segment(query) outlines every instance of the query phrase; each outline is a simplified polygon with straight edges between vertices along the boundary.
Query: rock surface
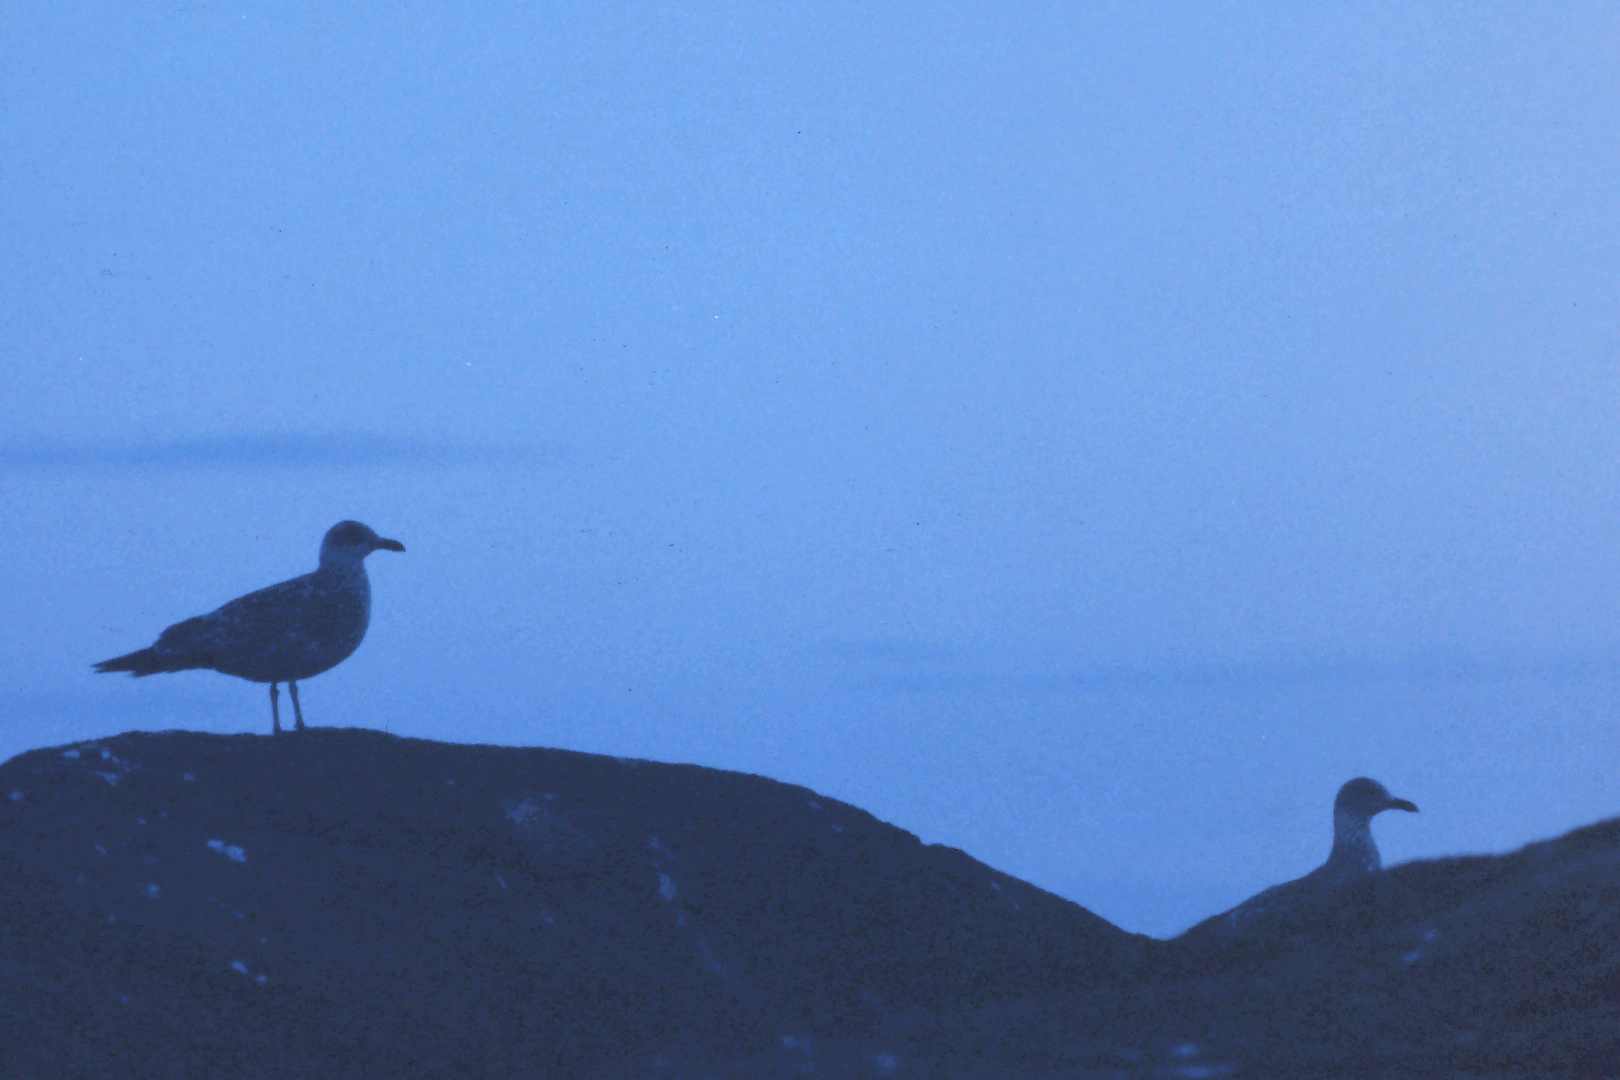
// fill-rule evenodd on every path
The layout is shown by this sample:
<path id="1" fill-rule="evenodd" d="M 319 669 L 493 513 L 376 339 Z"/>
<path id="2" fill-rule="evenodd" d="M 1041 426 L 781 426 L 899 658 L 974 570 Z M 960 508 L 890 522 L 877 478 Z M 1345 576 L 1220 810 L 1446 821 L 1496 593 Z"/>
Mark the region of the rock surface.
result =
<path id="1" fill-rule="evenodd" d="M 759 1068 L 791 1068 L 820 1043 L 856 1048 L 880 1074 L 899 1069 L 899 1021 L 908 1014 L 1076 991 L 1118 981 L 1147 944 L 1064 900 L 805 789 L 736 773 L 548 750 L 449 745 L 358 730 L 312 729 L 295 738 L 142 733 L 21 755 L 0 768 L 0 858 L 4 862 L 0 1045 L 12 1048 L 9 1075 L 55 1076 L 68 1043 L 79 1075 L 160 1076 L 676 1076 L 750 1060 Z"/>
<path id="2" fill-rule="evenodd" d="M 1620 1077 L 1620 821 L 1603 822 L 1505 856 L 1413 862 L 1323 893 L 1232 934 L 1207 923 L 1168 943 L 1128 934 L 1070 903 L 808 790 L 740 774 L 547 750 L 448 745 L 354 730 L 312 729 L 299 738 L 140 733 L 21 755 L 0 767 L 0 1075 L 8 1077 L 945 1077 Z"/>

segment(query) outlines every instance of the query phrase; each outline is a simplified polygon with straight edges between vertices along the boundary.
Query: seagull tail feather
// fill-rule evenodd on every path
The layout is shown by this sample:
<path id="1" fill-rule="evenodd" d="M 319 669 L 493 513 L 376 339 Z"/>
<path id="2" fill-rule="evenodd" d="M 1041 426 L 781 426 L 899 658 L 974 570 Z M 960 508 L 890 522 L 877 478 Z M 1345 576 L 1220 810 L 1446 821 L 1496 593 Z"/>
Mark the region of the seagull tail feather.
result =
<path id="1" fill-rule="evenodd" d="M 146 648 L 95 664 L 94 668 L 98 673 L 129 672 L 135 677 L 214 667 L 213 655 L 206 639 L 207 617 L 195 617 L 166 628 L 154 644 Z"/>
<path id="2" fill-rule="evenodd" d="M 176 657 L 160 656 L 153 646 L 121 656 L 96 663 L 93 669 L 98 673 L 130 672 L 135 678 L 160 673 L 181 671 L 193 666 Z"/>

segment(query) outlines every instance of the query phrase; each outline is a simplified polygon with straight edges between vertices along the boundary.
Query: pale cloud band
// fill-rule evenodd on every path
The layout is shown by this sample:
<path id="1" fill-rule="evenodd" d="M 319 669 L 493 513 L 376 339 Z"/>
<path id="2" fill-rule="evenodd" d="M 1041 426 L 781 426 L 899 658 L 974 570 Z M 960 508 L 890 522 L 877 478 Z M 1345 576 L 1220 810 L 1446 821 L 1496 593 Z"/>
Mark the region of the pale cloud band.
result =
<path id="1" fill-rule="evenodd" d="M 0 471 L 69 470 L 242 470 L 322 468 L 379 469 L 403 466 L 438 468 L 509 466 L 560 467 L 573 456 L 557 446 L 476 444 L 402 438 L 365 434 L 319 435 L 228 436 L 125 443 L 87 443 L 41 440 L 0 443 Z"/>

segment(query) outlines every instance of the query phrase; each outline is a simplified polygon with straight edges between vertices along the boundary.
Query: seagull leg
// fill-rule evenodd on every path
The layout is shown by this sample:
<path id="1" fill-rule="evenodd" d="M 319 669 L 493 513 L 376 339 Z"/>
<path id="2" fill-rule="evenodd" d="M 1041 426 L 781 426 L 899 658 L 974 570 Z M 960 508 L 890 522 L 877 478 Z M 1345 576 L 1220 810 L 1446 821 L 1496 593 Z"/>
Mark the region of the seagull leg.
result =
<path id="1" fill-rule="evenodd" d="M 288 681 L 288 688 L 295 711 L 296 731 L 305 731 L 305 724 L 302 718 L 298 695 L 298 689 L 295 681 Z"/>
<path id="2" fill-rule="evenodd" d="M 273 735 L 277 735 L 281 734 L 281 728 L 279 722 L 279 712 L 278 701 L 279 691 L 276 682 L 271 682 L 269 689 L 270 701 L 272 706 L 273 728 Z"/>

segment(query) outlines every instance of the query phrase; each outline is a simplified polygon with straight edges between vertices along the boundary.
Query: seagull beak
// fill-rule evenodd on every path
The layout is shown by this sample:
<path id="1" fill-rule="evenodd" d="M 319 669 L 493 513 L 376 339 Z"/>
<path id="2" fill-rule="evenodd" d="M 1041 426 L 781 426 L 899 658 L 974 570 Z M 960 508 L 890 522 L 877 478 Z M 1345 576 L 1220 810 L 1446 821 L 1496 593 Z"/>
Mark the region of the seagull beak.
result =
<path id="1" fill-rule="evenodd" d="M 1385 809 L 1396 809 L 1414 813 L 1418 812 L 1418 807 L 1408 800 L 1391 798 L 1386 804 Z"/>
<path id="2" fill-rule="evenodd" d="M 395 540 L 380 538 L 375 542 L 374 549 L 383 549 L 403 553 L 405 549 L 404 545 Z"/>

